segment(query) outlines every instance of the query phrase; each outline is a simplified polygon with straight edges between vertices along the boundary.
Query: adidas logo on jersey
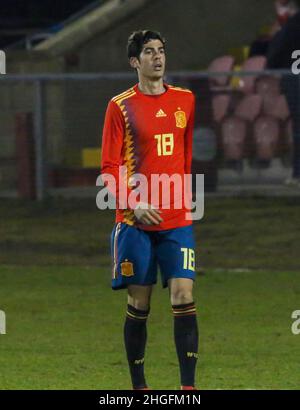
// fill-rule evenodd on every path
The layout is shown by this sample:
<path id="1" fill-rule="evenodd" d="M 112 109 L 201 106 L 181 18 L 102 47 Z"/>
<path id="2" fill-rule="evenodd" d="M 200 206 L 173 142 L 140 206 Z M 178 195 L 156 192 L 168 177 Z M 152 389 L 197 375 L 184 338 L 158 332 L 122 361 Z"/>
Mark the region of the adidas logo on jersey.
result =
<path id="1" fill-rule="evenodd" d="M 166 117 L 167 116 L 161 108 L 156 114 L 156 117 Z"/>

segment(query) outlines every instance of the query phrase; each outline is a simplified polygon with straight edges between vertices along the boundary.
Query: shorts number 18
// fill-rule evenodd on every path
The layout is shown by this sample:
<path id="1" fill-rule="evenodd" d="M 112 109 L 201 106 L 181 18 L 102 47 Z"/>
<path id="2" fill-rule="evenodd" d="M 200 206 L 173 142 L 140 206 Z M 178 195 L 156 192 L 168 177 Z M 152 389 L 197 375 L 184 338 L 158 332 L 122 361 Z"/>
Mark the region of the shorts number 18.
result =
<path id="1" fill-rule="evenodd" d="M 190 270 L 195 271 L 195 257 L 194 250 L 189 248 L 181 248 L 181 250 L 183 253 L 184 260 L 183 261 L 183 268 L 186 269 Z"/>

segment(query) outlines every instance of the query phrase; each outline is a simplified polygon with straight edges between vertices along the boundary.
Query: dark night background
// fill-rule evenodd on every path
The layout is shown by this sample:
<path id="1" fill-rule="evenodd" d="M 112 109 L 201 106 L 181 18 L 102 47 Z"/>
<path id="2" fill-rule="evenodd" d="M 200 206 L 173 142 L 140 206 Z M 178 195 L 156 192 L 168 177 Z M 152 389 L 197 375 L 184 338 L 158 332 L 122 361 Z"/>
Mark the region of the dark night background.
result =
<path id="1" fill-rule="evenodd" d="M 80 10 L 94 3 L 101 3 L 101 1 L 95 2 L 95 0 L 62 0 L 58 1 L 48 0 L 29 0 L 25 1 L 19 0 L 0 0 L 0 48 L 5 47 L 23 38 L 24 36 L 45 30 L 63 21 Z"/>

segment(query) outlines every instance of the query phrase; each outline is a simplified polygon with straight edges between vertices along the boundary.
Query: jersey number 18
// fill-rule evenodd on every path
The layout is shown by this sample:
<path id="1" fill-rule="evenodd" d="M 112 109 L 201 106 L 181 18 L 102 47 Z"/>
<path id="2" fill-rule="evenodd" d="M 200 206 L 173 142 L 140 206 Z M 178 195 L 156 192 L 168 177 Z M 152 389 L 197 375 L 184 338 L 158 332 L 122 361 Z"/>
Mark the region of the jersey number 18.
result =
<path id="1" fill-rule="evenodd" d="M 165 134 L 158 134 L 153 137 L 157 140 L 157 150 L 158 156 L 164 156 L 171 155 L 173 154 L 174 144 L 174 137 L 173 133 L 169 133 Z"/>

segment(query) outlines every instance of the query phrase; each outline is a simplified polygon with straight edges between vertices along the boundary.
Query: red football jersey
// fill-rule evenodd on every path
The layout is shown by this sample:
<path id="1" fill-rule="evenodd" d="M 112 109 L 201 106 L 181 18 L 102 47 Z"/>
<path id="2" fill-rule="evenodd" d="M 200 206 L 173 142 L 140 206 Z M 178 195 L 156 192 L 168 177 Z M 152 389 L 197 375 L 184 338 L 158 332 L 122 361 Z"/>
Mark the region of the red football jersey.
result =
<path id="1" fill-rule="evenodd" d="M 127 172 L 126 187 L 128 195 L 133 188 L 132 181 L 134 174 L 144 174 L 149 184 L 149 194 L 153 185 L 150 177 L 154 174 L 180 175 L 183 182 L 183 175 L 191 173 L 193 127 L 194 123 L 195 99 L 193 93 L 189 90 L 164 84 L 166 92 L 158 95 L 151 95 L 143 94 L 136 85 L 123 93 L 115 97 L 109 102 L 105 118 L 102 141 L 102 152 L 101 173 L 112 174 L 119 186 L 119 166 L 126 166 Z M 171 183 L 169 209 L 164 209 L 161 196 L 163 191 L 162 185 L 155 204 L 151 200 L 150 195 L 147 201 L 162 211 L 160 215 L 164 221 L 157 225 L 145 225 L 138 222 L 135 217 L 132 209 L 127 204 L 126 209 L 121 209 L 120 192 L 117 188 L 116 195 L 117 199 L 116 222 L 124 222 L 130 225 L 134 225 L 145 230 L 164 230 L 189 225 L 193 222 L 185 216 L 190 210 L 183 198 L 185 188 L 182 188 L 181 209 L 174 209 L 176 200 L 172 200 L 173 186 Z"/>

